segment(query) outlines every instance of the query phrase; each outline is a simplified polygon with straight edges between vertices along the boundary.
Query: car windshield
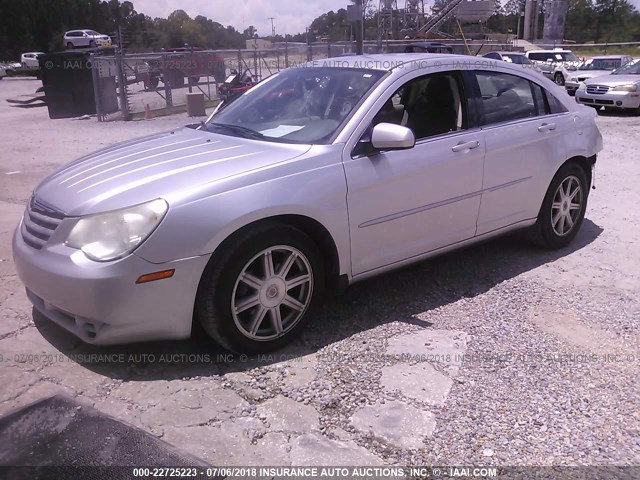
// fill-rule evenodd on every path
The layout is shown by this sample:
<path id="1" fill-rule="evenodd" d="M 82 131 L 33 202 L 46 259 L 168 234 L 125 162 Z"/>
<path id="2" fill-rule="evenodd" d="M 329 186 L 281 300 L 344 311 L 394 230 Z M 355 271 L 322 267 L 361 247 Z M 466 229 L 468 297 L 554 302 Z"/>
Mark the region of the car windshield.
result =
<path id="1" fill-rule="evenodd" d="M 554 52 L 554 56 L 556 61 L 561 62 L 580 62 L 580 60 L 574 53 L 570 52 Z"/>
<path id="2" fill-rule="evenodd" d="M 621 63 L 621 59 L 592 59 L 594 60 L 589 60 L 579 67 L 579 70 L 613 70 L 620 67 Z"/>
<path id="3" fill-rule="evenodd" d="M 319 144 L 326 144 L 357 105 L 385 73 L 381 71 L 350 68 L 316 67 L 289 69 L 273 76 L 250 90 L 214 116 L 205 126 L 207 131 L 286 143 Z"/>
<path id="4" fill-rule="evenodd" d="M 640 75 L 640 61 L 637 60 L 632 63 L 629 63 L 615 70 L 612 74 L 617 75 L 627 75 L 631 74 Z"/>
<path id="5" fill-rule="evenodd" d="M 503 60 L 516 64 L 530 64 L 532 63 L 527 57 L 523 55 L 509 54 L 502 54 Z"/>

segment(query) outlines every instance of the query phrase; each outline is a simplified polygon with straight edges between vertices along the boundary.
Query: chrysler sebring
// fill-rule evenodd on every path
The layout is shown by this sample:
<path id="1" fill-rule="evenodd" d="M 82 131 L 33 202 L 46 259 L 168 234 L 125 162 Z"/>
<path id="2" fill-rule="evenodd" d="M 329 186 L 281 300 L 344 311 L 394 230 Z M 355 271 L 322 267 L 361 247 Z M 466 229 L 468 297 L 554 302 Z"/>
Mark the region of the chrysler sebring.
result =
<path id="1" fill-rule="evenodd" d="M 35 189 L 13 239 L 14 262 L 31 302 L 42 314 L 88 343 L 107 344 L 189 337 L 195 321 L 217 342 L 232 351 L 257 352 L 280 347 L 297 335 L 325 291 L 338 291 L 361 279 L 517 229 L 527 229 L 532 239 L 543 248 L 562 249 L 576 236 L 584 218 L 596 155 L 603 148 L 593 109 L 578 105 L 550 80 L 506 62 L 478 64 L 475 58 L 442 54 L 397 54 L 329 59 L 285 70 L 267 79 L 195 128 L 185 128 L 115 145 L 72 162 L 48 177 Z"/>

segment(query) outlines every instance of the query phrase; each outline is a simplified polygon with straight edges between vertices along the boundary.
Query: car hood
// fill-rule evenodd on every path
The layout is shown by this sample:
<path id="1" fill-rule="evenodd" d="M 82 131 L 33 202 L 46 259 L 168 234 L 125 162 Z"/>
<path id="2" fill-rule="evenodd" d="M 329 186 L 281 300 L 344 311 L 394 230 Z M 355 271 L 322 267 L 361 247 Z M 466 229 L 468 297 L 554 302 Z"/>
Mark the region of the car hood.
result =
<path id="1" fill-rule="evenodd" d="M 102 212 L 137 204 L 209 183 L 226 179 L 290 160 L 303 154 L 310 149 L 309 145 L 282 144 L 209 133 L 188 128 L 155 135 L 109 147 L 72 162 L 48 177 L 37 187 L 34 193 L 37 199 L 68 216 L 77 216 Z"/>
<path id="2" fill-rule="evenodd" d="M 605 76 L 611 74 L 610 70 L 580 70 L 571 72 L 571 77 L 577 77 L 587 79 L 601 76 Z"/>
<path id="3" fill-rule="evenodd" d="M 640 83 L 640 75 L 630 74 L 632 75 L 614 75 L 610 74 L 603 76 L 589 79 L 584 83 L 589 84 L 594 84 L 612 86 L 629 84 L 636 83 Z"/>

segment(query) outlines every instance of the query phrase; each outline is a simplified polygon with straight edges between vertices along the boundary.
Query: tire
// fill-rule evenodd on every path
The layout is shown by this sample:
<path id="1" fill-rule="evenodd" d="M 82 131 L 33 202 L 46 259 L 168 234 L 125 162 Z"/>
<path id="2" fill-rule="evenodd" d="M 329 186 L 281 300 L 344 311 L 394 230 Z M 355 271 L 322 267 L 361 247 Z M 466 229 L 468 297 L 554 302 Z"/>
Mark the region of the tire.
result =
<path id="1" fill-rule="evenodd" d="M 557 85 L 562 86 L 566 85 L 565 84 L 565 79 L 562 73 L 558 72 L 554 75 L 554 81 Z"/>
<path id="2" fill-rule="evenodd" d="M 584 218 L 589 192 L 589 187 L 587 177 L 582 167 L 576 163 L 572 162 L 561 167 L 551 182 L 544 199 L 535 225 L 531 228 L 531 238 L 535 244 L 542 248 L 553 250 L 562 248 L 568 245 L 578 233 Z M 568 185 L 569 192 L 573 199 L 565 198 Z M 577 204 L 579 208 L 571 208 Z M 578 193 L 574 193 L 579 186 Z"/>
<path id="3" fill-rule="evenodd" d="M 72 49 L 74 48 L 74 44 L 71 42 L 69 42 L 66 44 L 68 49 Z"/>
<path id="4" fill-rule="evenodd" d="M 199 322 L 210 337 L 220 345 L 233 352 L 256 353 L 267 352 L 281 347 L 288 343 L 301 332 L 310 312 L 322 297 L 324 283 L 324 267 L 319 249 L 305 233 L 291 226 L 280 224 L 266 224 L 239 236 L 229 248 L 213 259 L 205 270 L 198 291 L 195 311 Z M 295 280 L 299 282 L 291 286 L 286 285 Z M 268 271 L 264 265 L 268 263 L 272 266 Z M 275 328 L 280 324 L 280 332 Z"/>
<path id="5" fill-rule="evenodd" d="M 91 40 L 89 43 L 89 47 L 91 48 L 95 48 L 96 46 L 96 45 L 95 41 Z"/>

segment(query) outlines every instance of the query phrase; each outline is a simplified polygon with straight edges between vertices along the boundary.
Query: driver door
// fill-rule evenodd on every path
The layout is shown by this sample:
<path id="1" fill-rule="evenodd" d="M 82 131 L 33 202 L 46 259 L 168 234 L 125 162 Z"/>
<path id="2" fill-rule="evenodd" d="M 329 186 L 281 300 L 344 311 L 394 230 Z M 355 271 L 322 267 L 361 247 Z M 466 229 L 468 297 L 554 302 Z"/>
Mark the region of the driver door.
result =
<path id="1" fill-rule="evenodd" d="M 409 259 L 470 238 L 475 235 L 480 202 L 485 146 L 481 130 L 470 124 L 466 97 L 460 72 L 440 72 L 429 75 L 409 74 L 390 88 L 365 120 L 369 132 L 373 125 L 380 122 L 400 124 L 412 129 L 416 137 L 416 145 L 410 149 L 359 154 L 357 147 L 344 161 L 348 191 L 347 197 L 352 251 L 352 272 L 355 276 Z"/>

